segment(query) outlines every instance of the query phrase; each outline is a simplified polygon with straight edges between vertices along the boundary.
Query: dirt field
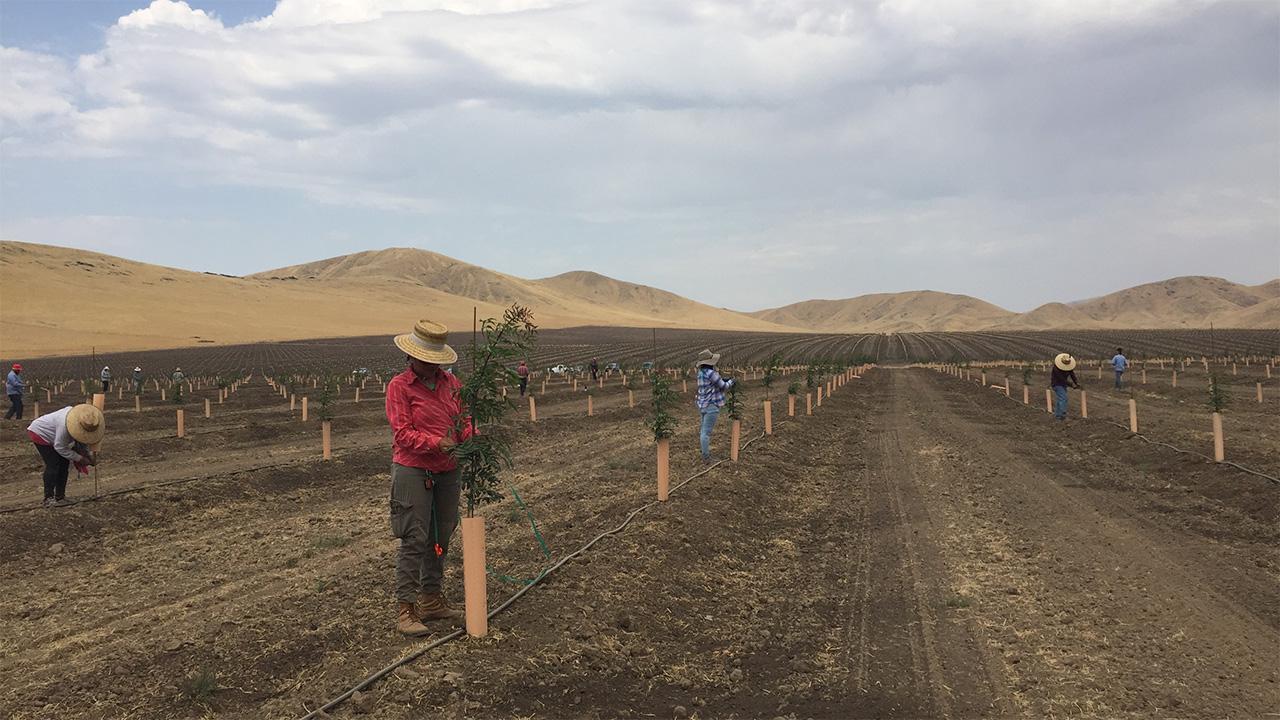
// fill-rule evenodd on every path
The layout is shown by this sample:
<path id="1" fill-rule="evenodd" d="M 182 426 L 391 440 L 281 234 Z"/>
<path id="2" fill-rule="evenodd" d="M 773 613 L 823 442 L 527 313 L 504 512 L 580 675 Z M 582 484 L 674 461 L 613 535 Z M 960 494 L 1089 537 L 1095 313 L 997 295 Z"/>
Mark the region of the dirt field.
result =
<path id="1" fill-rule="evenodd" d="M 486 718 L 1261 717 L 1280 711 L 1280 487 L 1251 475 L 1144 443 L 1102 419 L 1058 425 L 1042 410 L 1043 391 L 1029 409 L 990 390 L 924 369 L 877 369 L 852 382 L 809 418 L 785 419 L 785 400 L 775 402 L 776 434 L 751 444 L 738 464 L 722 463 L 549 577 L 493 622 L 489 638 L 445 644 L 334 711 L 333 716 Z M 377 392 L 341 403 L 334 422 L 336 460 L 320 462 L 318 422 L 299 422 L 257 377 L 205 421 L 189 402 L 188 439 L 171 438 L 172 410 L 109 409 L 101 490 L 150 487 L 63 509 L 0 513 L 0 583 L 0 716 L 18 718 L 299 717 L 420 645 L 394 635 L 391 595 L 394 551 L 385 516 L 390 443 Z M 653 447 L 643 427 L 644 408 L 628 409 L 624 389 L 596 393 L 597 417 L 586 418 L 583 394 L 557 387 L 539 401 L 539 423 L 518 420 L 517 467 L 511 475 L 557 559 L 619 522 L 653 495 Z M 492 570 L 527 579 L 546 563 L 523 516 L 509 500 L 486 508 Z M 20 508 L 39 500 L 39 464 L 29 443 L 8 423 L 0 440 L 0 508 Z M 1228 430 L 1228 455 L 1275 473 L 1275 430 Z M 1153 401 L 1150 431 L 1185 444 L 1202 418 Z M 688 409 L 673 447 L 673 478 L 698 472 L 694 411 Z M 743 437 L 758 435 L 760 390 L 753 387 Z M 1275 395 L 1247 422 L 1274 429 Z M 491 607 L 519 587 L 490 578 Z M 460 602 L 460 562 L 453 562 L 450 594 Z M 71 496 L 92 494 L 92 479 L 72 481 Z M 1099 388 L 1098 414 L 1116 413 Z M 721 421 L 717 450 L 722 452 L 729 428 Z"/>

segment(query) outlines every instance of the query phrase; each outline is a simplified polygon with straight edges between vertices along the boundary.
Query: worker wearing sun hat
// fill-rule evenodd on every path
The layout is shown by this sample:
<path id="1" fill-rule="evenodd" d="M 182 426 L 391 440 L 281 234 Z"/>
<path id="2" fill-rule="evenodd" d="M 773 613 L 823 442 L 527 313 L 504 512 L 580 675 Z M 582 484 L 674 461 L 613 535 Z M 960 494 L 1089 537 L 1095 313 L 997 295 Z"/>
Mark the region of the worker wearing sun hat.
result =
<path id="1" fill-rule="evenodd" d="M 412 333 L 396 336 L 393 343 L 406 354 L 408 368 L 386 384 L 386 414 L 393 432 L 393 457 L 390 494 L 390 523 L 393 534 L 401 540 L 396 570 L 397 630 L 405 635 L 418 636 L 431 632 L 423 623 L 432 620 L 455 620 L 462 614 L 448 606 L 443 593 L 444 558 L 459 516 L 460 473 L 450 451 L 472 435 L 472 426 L 460 399 L 461 382 L 442 368 L 456 362 L 458 355 L 447 343 L 448 330 L 443 324 L 420 319 Z"/>
<path id="2" fill-rule="evenodd" d="M 72 504 L 64 497 L 70 467 L 73 463 L 79 472 L 87 473 L 87 466 L 97 465 L 97 455 L 89 448 L 101 442 L 105 433 L 105 418 L 101 410 L 90 404 L 74 405 L 37 417 L 28 427 L 28 435 L 36 447 L 45 465 L 43 476 L 45 506 L 60 506 Z"/>
<path id="3" fill-rule="evenodd" d="M 736 382 L 732 379 L 726 379 L 721 376 L 716 367 L 721 355 L 706 349 L 700 353 L 695 364 L 698 373 L 697 378 L 696 405 L 701 415 L 700 438 L 700 450 L 704 462 L 711 462 L 710 445 L 711 435 L 717 420 L 720 409 L 725 403 L 724 392 Z"/>
<path id="4" fill-rule="evenodd" d="M 1067 353 L 1060 353 L 1054 359 L 1050 382 L 1051 388 L 1054 394 L 1054 417 L 1060 421 L 1066 419 L 1068 402 L 1068 396 L 1067 391 L 1068 385 L 1077 389 L 1081 388 L 1074 373 L 1076 362 L 1074 357 Z"/>
<path id="5" fill-rule="evenodd" d="M 5 385 L 6 394 L 11 404 L 10 408 L 7 412 L 4 419 L 15 418 L 21 421 L 23 412 L 23 396 L 25 389 L 25 384 L 21 378 L 22 366 L 18 363 L 14 363 L 11 370 L 7 375 Z"/>

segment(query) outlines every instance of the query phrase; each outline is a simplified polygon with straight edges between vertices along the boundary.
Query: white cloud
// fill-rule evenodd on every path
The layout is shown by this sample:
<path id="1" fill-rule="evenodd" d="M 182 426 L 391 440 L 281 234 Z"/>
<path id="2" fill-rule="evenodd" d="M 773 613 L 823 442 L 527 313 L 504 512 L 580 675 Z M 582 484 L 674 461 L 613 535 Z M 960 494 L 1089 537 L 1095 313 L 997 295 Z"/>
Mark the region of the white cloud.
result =
<path id="1" fill-rule="evenodd" d="M 101 49 L 74 62 L 8 47 L 1 50 L 0 111 L 6 157 L 103 157 L 190 184 L 286 190 L 316 203 L 399 215 L 471 217 L 473 231 L 498 216 L 515 236 L 570 225 L 659 237 L 672 244 L 745 239 L 755 265 L 798 266 L 801 261 L 773 248 L 798 247 L 860 264 L 849 248 L 882 243 L 881 259 L 944 258 L 955 268 L 968 256 L 1021 258 L 1031 245 L 1089 230 L 1098 249 L 1108 245 L 1106 226 L 1072 222 L 1106 206 L 1108 216 L 1214 235 L 1235 228 L 1252 240 L 1280 231 L 1273 213 L 1277 194 L 1277 10 L 1273 5 L 1189 0 L 882 0 L 601 0 L 282 0 L 268 18 L 233 26 L 187 2 L 156 0 L 110 27 Z M 1173 206 L 1188 197 L 1215 197 L 1224 191 L 1264 200 L 1234 203 L 1232 212 L 1255 213 L 1245 222 L 1206 202 L 1193 223 Z"/>

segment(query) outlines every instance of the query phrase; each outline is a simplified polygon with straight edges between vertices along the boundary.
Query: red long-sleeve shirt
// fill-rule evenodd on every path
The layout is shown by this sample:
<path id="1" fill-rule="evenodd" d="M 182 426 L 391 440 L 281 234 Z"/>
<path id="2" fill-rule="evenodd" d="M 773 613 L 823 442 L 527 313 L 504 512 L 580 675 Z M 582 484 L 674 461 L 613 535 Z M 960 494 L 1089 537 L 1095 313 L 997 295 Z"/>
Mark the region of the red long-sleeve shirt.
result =
<path id="1" fill-rule="evenodd" d="M 440 449 L 440 440 L 447 436 L 459 443 L 473 436 L 470 417 L 465 418 L 460 437 L 455 430 L 455 418 L 465 414 L 459 394 L 461 383 L 453 374 L 442 371 L 438 374 L 435 389 L 431 390 L 409 369 L 391 379 L 387 386 L 386 397 L 386 413 L 393 432 L 393 462 L 408 467 L 422 468 L 432 472 L 445 472 L 457 467 L 453 457 Z"/>

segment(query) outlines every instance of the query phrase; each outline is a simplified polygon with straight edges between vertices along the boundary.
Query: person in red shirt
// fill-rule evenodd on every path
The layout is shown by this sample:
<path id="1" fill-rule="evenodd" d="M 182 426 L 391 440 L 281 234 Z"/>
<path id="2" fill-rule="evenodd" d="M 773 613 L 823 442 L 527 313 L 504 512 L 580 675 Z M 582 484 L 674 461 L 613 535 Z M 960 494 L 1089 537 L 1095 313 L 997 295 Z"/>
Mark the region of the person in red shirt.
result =
<path id="1" fill-rule="evenodd" d="M 520 397 L 525 397 L 530 371 L 525 360 L 521 360 L 516 370 L 517 375 L 519 379 L 519 391 Z"/>
<path id="2" fill-rule="evenodd" d="M 473 435 L 472 424 L 460 399 L 461 382 L 442 368 L 456 362 L 458 355 L 447 343 L 447 328 L 439 323 L 421 319 L 410 334 L 395 336 L 395 345 L 406 353 L 409 368 L 389 381 L 386 392 L 386 413 L 393 432 L 393 456 L 390 497 L 390 523 L 393 534 L 401 540 L 396 570 L 397 631 L 409 636 L 421 636 L 431 632 L 423 623 L 433 620 L 455 620 L 463 614 L 447 605 L 443 592 L 444 557 L 459 518 L 460 474 L 450 450 Z"/>

